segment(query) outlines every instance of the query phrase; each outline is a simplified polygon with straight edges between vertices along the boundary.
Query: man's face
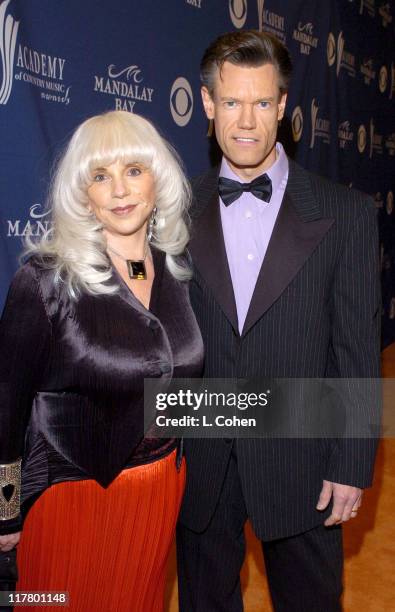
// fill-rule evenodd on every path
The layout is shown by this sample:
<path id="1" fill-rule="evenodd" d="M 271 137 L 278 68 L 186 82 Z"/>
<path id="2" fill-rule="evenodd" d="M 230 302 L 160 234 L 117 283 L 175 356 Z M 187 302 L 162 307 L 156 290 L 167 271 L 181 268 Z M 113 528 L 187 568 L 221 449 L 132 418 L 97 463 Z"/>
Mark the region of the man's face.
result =
<path id="1" fill-rule="evenodd" d="M 233 65 L 229 62 L 224 62 L 221 72 L 216 75 L 213 97 L 211 97 L 206 87 L 202 87 L 202 97 L 207 119 L 214 119 L 216 137 L 219 145 L 232 170 L 242 179 L 247 182 L 260 175 L 272 165 L 276 159 L 275 146 L 278 122 L 284 116 L 286 94 L 280 95 L 277 70 L 271 63 L 258 67 L 249 67 Z"/>

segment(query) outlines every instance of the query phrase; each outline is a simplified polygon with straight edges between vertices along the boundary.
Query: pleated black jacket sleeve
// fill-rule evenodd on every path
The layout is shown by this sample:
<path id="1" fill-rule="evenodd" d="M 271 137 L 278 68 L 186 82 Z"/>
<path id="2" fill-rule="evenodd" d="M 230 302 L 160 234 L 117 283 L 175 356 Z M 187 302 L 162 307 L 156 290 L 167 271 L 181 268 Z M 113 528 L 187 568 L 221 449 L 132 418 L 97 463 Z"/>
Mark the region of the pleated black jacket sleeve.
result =
<path id="1" fill-rule="evenodd" d="M 380 420 L 381 402 L 379 387 L 375 382 L 380 376 L 380 339 L 381 303 L 378 268 L 378 226 L 373 202 L 369 199 L 365 201 L 350 233 L 344 250 L 337 266 L 333 284 L 332 303 L 332 348 L 335 356 L 332 362 L 335 366 L 332 376 L 350 379 L 350 402 L 354 414 L 359 416 L 358 437 L 352 437 L 352 428 L 349 436 L 337 441 L 329 463 L 326 478 L 330 481 L 364 488 L 372 484 L 375 454 L 378 440 L 378 424 Z M 370 390 L 370 398 L 358 398 L 358 379 L 372 379 L 372 383 L 363 387 Z"/>
<path id="2" fill-rule="evenodd" d="M 40 383 L 41 376 L 45 370 L 50 349 L 51 326 L 46 313 L 35 271 L 31 266 L 24 266 L 16 274 L 10 287 L 0 325 L 0 463 L 5 464 L 14 462 L 23 455 L 25 433 L 31 410 L 33 396 Z M 15 520 L 0 523 L 0 533 L 11 533 L 20 529 L 21 521 L 20 517 Z"/>

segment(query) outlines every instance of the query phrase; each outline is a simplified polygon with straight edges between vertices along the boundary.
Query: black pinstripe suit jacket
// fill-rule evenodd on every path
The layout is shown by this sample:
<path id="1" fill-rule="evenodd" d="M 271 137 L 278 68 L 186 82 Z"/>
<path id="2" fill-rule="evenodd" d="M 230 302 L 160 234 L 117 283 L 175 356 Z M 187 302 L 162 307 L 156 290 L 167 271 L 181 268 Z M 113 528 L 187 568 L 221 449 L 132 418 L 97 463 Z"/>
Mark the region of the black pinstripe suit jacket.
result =
<path id="1" fill-rule="evenodd" d="M 205 373 L 206 377 L 378 377 L 380 372 L 379 347 L 380 298 L 378 276 L 378 245 L 376 216 L 372 201 L 361 193 L 332 183 L 308 172 L 290 160 L 289 178 L 283 201 L 261 269 L 241 336 L 238 331 L 237 312 L 221 227 L 217 190 L 218 168 L 194 180 L 193 232 L 190 245 L 195 271 L 191 289 L 191 300 L 202 332 L 206 350 Z M 283 537 L 302 532 L 319 524 L 329 512 L 323 515 L 315 509 L 323 479 L 363 487 L 371 484 L 376 445 L 376 440 L 292 439 L 239 439 L 236 441 L 239 472 L 248 513 L 258 537 L 266 540 Z M 180 521 L 197 532 L 205 529 L 213 513 L 222 485 L 232 446 L 227 440 L 185 440 L 188 471 L 187 485 Z"/>

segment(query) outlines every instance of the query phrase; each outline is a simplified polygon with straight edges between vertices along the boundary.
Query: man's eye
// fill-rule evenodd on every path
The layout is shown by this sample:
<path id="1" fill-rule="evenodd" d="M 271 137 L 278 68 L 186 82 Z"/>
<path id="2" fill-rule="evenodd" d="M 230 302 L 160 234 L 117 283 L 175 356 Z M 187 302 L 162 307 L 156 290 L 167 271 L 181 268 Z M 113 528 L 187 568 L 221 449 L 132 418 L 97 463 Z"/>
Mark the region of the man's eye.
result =
<path id="1" fill-rule="evenodd" d="M 267 108 L 269 105 L 270 104 L 266 101 L 260 101 L 259 104 L 260 107 L 263 108 Z"/>
<path id="2" fill-rule="evenodd" d="M 225 104 L 226 107 L 230 108 L 234 108 L 236 106 L 236 102 L 234 101 L 226 101 Z"/>

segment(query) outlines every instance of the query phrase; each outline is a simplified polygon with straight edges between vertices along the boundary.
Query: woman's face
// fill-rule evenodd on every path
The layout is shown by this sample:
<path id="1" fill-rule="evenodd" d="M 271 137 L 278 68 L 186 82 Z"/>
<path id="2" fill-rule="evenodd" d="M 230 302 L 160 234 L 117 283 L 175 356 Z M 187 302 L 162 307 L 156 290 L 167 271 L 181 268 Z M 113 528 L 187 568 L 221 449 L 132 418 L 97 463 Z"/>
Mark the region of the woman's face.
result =
<path id="1" fill-rule="evenodd" d="M 148 220 L 155 205 L 156 195 L 155 191 L 154 178 L 150 170 L 138 163 L 124 164 L 119 160 L 106 167 L 96 168 L 92 173 L 92 181 L 87 191 L 89 200 L 88 209 L 94 213 L 98 221 L 102 223 L 105 231 L 116 236 L 127 236 L 146 231 Z"/>

